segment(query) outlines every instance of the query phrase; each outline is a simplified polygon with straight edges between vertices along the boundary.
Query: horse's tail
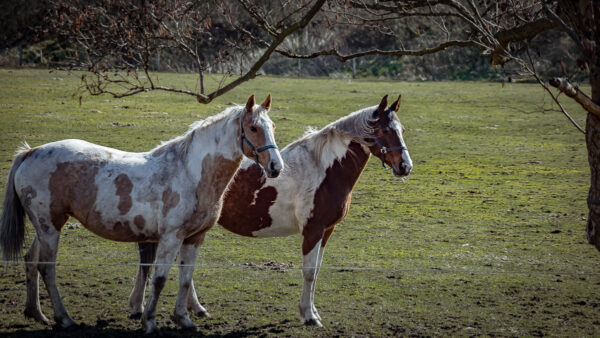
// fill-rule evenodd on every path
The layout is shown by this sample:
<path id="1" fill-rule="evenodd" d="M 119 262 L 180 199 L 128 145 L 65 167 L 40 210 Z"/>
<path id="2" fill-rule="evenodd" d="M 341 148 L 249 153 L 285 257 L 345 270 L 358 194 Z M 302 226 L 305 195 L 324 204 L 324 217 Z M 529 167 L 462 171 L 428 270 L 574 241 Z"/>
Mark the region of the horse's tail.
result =
<path id="1" fill-rule="evenodd" d="M 19 198 L 16 193 L 14 182 L 15 173 L 22 163 L 28 156 L 32 150 L 26 142 L 18 150 L 10 170 L 7 182 L 0 225 L 0 246 L 5 260 L 18 261 L 20 257 L 25 235 L 25 210 Z"/>

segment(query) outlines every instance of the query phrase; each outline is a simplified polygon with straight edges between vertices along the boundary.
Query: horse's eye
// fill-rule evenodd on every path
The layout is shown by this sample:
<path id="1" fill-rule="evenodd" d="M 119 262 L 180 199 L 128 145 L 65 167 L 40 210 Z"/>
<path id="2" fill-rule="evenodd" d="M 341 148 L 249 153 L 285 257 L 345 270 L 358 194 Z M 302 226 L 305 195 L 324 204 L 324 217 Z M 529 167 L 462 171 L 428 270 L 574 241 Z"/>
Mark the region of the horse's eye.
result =
<path id="1" fill-rule="evenodd" d="M 383 133 L 387 134 L 388 132 L 389 134 L 389 128 L 385 128 L 384 130 L 383 128 Z"/>
<path id="2" fill-rule="evenodd" d="M 252 132 L 257 132 L 257 128 L 255 126 L 251 126 L 250 129 Z"/>

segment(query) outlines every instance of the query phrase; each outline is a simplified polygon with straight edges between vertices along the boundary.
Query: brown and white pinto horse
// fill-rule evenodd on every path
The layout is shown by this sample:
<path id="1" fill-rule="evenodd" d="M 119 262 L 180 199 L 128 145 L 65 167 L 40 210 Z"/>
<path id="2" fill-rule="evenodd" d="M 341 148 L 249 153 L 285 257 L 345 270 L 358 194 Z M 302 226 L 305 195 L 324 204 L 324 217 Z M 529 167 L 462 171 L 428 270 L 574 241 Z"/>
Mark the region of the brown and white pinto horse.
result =
<path id="1" fill-rule="evenodd" d="M 403 139 L 404 130 L 396 114 L 400 105 L 400 97 L 387 108 L 387 94 L 378 106 L 363 109 L 333 122 L 321 130 L 308 134 L 284 148 L 281 153 L 287 167 L 277 179 L 266 180 L 259 167 L 251 161 L 244 160 L 240 169 L 227 190 L 223 207 L 218 223 L 228 230 L 240 235 L 252 237 L 268 237 L 285 236 L 298 233 L 302 233 L 303 274 L 304 280 L 299 309 L 305 324 L 321 326 L 320 317 L 314 305 L 315 282 L 322 260 L 325 246 L 335 227 L 347 214 L 353 188 L 372 153 L 392 168 L 394 175 L 401 177 L 409 174 L 412 169 L 412 162 Z M 148 267 L 141 266 L 130 299 L 132 314 L 140 312 L 143 299 L 145 280 L 148 274 Z M 192 283 L 187 306 L 198 315 L 209 315 L 198 300 Z M 141 263 L 152 263 L 154 249 L 151 244 L 139 243 Z"/>
<path id="2" fill-rule="evenodd" d="M 182 265 L 179 270 L 179 288 L 173 318 L 178 325 L 185 328 L 195 328 L 187 313 L 188 296 L 197 252 L 207 230 L 214 225 L 220 213 L 225 189 L 240 165 L 244 155 L 264 167 L 268 177 L 276 177 L 283 168 L 283 162 L 275 144 L 272 121 L 268 117 L 271 101 L 270 93 L 262 105 L 255 105 L 254 94 L 248 100 L 246 106 L 231 107 L 219 114 L 193 124 L 188 132 L 148 152 L 138 153 L 126 152 L 89 143 L 81 140 L 65 140 L 47 144 L 34 148 L 25 147 L 19 151 L 10 170 L 0 229 L 0 242 L 5 259 L 18 260 L 24 239 L 24 214 L 28 215 L 36 231 L 36 236 L 25 258 L 27 291 L 25 315 L 45 324 L 49 322 L 40 309 L 38 271 L 42 276 L 51 299 L 56 323 L 63 328 L 74 324 L 63 304 L 55 282 L 55 267 L 60 231 L 69 217 L 75 217 L 90 231 L 107 239 L 118 241 L 157 243 L 156 268 L 153 279 L 152 291 L 141 320 L 147 333 L 156 331 L 155 311 L 159 295 L 164 286 L 170 267 L 178 253 Z"/>

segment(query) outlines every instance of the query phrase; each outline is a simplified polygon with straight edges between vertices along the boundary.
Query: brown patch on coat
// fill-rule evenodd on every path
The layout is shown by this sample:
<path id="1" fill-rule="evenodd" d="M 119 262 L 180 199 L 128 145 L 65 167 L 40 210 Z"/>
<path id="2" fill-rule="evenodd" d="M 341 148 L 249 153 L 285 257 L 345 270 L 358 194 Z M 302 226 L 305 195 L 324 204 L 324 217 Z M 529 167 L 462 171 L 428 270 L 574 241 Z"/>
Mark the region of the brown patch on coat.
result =
<path id="1" fill-rule="evenodd" d="M 369 156 L 357 142 L 351 142 L 345 156 L 340 160 L 335 161 L 333 165 L 326 170 L 326 177 L 316 191 L 314 199 L 314 205 L 312 215 L 308 220 L 302 231 L 303 239 L 302 249 L 303 255 L 308 254 L 321 239 L 325 239 L 325 235 L 329 238 L 333 230 L 333 226 L 344 218 L 349 208 L 349 196 L 355 184 L 363 170 L 368 160 Z"/>
<path id="2" fill-rule="evenodd" d="M 129 221 L 118 221 L 113 224 L 112 227 L 108 227 L 106 224 L 102 223 L 100 219 L 95 219 L 83 225 L 92 232 L 97 235 L 110 240 L 125 242 L 134 242 L 157 241 L 159 237 L 155 234 L 137 233 L 133 231 Z M 135 217 L 134 219 L 134 223 L 137 228 L 138 226 L 135 222 Z"/>
<path id="3" fill-rule="evenodd" d="M 31 205 L 31 200 L 37 196 L 37 194 L 36 190 L 34 190 L 32 186 L 28 186 L 21 189 L 21 197 L 23 200 L 23 205 L 26 209 L 27 208 Z"/>
<path id="4" fill-rule="evenodd" d="M 141 215 L 136 215 L 134 218 L 133 222 L 137 229 L 140 230 L 140 231 L 144 229 L 146 223 L 144 217 Z"/>
<path id="5" fill-rule="evenodd" d="M 238 170 L 225 195 L 222 211 L 218 223 L 228 230 L 239 235 L 253 237 L 253 232 L 271 226 L 272 220 L 269 214 L 269 208 L 275 201 L 277 197 L 277 190 L 273 187 L 268 187 L 261 189 L 265 183 L 266 179 L 260 166 L 253 164 L 247 168 Z"/>
<path id="6" fill-rule="evenodd" d="M 132 205 L 132 199 L 130 194 L 133 188 L 133 184 L 127 175 L 122 173 L 115 178 L 114 183 L 116 187 L 116 195 L 120 198 L 118 206 L 119 212 L 123 215 L 127 213 L 131 209 Z"/>
<path id="7" fill-rule="evenodd" d="M 39 217 L 38 222 L 43 232 L 48 232 L 50 228 L 50 227 L 47 222 L 46 219 L 42 218 L 40 218 Z M 29 215 L 30 219 L 34 219 L 30 217 L 32 216 L 30 215 Z"/>
<path id="8" fill-rule="evenodd" d="M 178 204 L 180 199 L 180 195 L 176 192 L 172 191 L 171 187 L 168 187 L 167 189 L 163 191 L 162 198 L 163 205 L 162 209 L 162 213 L 163 217 L 165 217 L 169 211 L 173 208 Z"/>
<path id="9" fill-rule="evenodd" d="M 84 225 L 93 220 L 101 218 L 99 213 L 94 210 L 98 188 L 95 183 L 95 178 L 99 168 L 97 163 L 86 161 L 78 161 L 74 162 L 68 162 L 58 163 L 55 171 L 50 175 L 49 184 L 49 189 L 51 197 L 50 206 L 50 221 L 59 232 L 70 215 L 74 215 Z"/>
<path id="10" fill-rule="evenodd" d="M 196 205 L 194 210 L 190 217 L 186 220 L 178 232 L 176 237 L 186 239 L 192 237 L 202 231 L 206 231 L 212 227 L 216 221 L 220 213 L 222 207 L 224 191 L 241 163 L 242 158 L 235 160 L 229 160 L 219 155 L 215 157 L 208 155 L 202 160 L 202 172 L 201 179 L 198 183 L 196 190 Z"/>
<path id="11" fill-rule="evenodd" d="M 330 225 L 330 226 L 326 227 L 322 238 L 321 247 L 325 247 L 331 235 L 333 234 L 336 224 L 347 216 L 351 202 L 351 200 L 352 192 L 349 193 L 344 206 L 343 214 L 339 221 Z"/>
<path id="12" fill-rule="evenodd" d="M 96 197 L 98 190 L 95 180 L 96 175 L 102 163 L 86 161 L 58 163 L 55 171 L 50 175 L 49 188 L 51 197 L 50 206 L 50 212 L 51 222 L 59 232 L 69 216 L 73 216 L 80 221 L 82 225 L 92 232 L 104 238 L 117 241 L 133 242 L 146 241 L 156 241 L 157 237 L 153 235 L 137 234 L 132 230 L 128 220 L 121 221 L 111 224 L 105 224 L 102 219 L 100 211 L 95 210 Z M 44 222 L 41 218 L 39 221 L 42 227 Z"/>

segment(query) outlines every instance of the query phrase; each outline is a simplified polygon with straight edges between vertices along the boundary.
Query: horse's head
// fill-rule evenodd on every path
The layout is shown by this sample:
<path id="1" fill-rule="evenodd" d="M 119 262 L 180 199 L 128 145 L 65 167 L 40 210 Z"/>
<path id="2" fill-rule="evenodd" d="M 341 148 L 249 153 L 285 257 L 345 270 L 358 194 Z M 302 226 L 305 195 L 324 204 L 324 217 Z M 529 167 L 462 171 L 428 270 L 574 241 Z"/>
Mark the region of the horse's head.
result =
<path id="1" fill-rule="evenodd" d="M 399 110 L 401 96 L 387 108 L 387 95 L 384 96 L 379 105 L 373 112 L 371 126 L 373 129 L 373 136 L 372 143 L 369 147 L 371 153 L 381 159 L 383 166 L 386 164 L 392 168 L 395 176 L 401 177 L 406 176 L 411 172 L 413 165 L 405 143 L 403 139 L 404 129 L 395 113 Z"/>
<path id="2" fill-rule="evenodd" d="M 268 115 L 271 105 L 271 96 L 270 93 L 261 105 L 256 105 L 254 95 L 250 95 L 241 118 L 241 149 L 245 156 L 256 161 L 265 171 L 268 177 L 274 178 L 278 176 L 284 166 L 283 161 L 276 145 L 274 137 L 274 124 L 271 120 Z"/>

